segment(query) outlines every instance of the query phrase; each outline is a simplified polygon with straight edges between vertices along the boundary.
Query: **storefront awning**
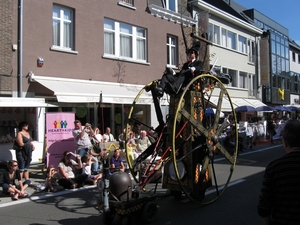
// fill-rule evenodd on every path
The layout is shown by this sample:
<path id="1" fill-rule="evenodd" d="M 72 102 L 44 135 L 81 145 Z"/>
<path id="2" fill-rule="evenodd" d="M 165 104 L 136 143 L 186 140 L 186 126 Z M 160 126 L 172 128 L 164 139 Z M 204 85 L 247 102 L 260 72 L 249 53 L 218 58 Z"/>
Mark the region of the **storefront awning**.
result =
<path id="1" fill-rule="evenodd" d="M 227 99 L 223 98 L 221 107 L 221 111 L 226 112 L 231 112 L 232 110 L 230 102 Z M 215 106 L 217 106 L 218 105 L 219 97 L 211 96 L 210 98 L 210 102 Z"/>
<path id="2" fill-rule="evenodd" d="M 57 105 L 49 104 L 45 102 L 45 99 L 41 98 L 22 98 L 4 97 L 0 97 L 0 107 L 58 107 Z"/>
<path id="3" fill-rule="evenodd" d="M 245 99 L 245 101 L 249 102 L 252 106 L 256 108 L 262 106 L 268 106 L 259 100 L 255 99 Z"/>
<path id="4" fill-rule="evenodd" d="M 256 108 L 257 107 L 261 106 L 265 106 L 265 104 L 258 100 L 254 99 L 235 98 L 234 98 L 231 98 L 232 103 L 234 108 L 241 106 L 251 106 Z M 221 111 L 228 112 L 232 111 L 231 106 L 229 100 L 225 99 L 223 99 L 222 104 Z M 218 103 L 219 97 L 211 96 L 210 101 L 212 104 L 216 106 Z"/>
<path id="5" fill-rule="evenodd" d="M 234 104 L 234 108 L 242 106 L 251 106 L 256 107 L 254 106 L 245 99 L 241 98 L 231 98 L 232 103 Z"/>
<path id="6" fill-rule="evenodd" d="M 139 91 L 145 86 L 141 85 L 125 84 L 109 82 L 92 81 L 88 80 L 74 79 L 68 79 L 64 78 L 52 77 L 39 76 L 31 75 L 30 80 L 35 81 L 39 83 L 48 89 L 51 90 L 56 97 L 58 102 L 80 103 L 95 102 L 99 102 L 100 98 L 100 94 L 102 91 L 102 103 L 128 104 L 132 104 Z M 144 92 L 139 98 L 138 104 L 152 104 L 152 98 L 151 93 Z"/>

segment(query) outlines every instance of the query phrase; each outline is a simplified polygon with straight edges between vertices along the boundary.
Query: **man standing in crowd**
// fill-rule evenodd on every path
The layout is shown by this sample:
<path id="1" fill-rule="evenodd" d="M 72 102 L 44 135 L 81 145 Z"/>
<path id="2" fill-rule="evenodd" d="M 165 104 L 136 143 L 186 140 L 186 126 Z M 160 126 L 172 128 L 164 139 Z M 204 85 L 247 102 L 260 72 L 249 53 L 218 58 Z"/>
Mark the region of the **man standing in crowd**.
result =
<path id="1" fill-rule="evenodd" d="M 77 153 L 78 154 L 82 157 L 81 158 L 86 154 L 90 154 L 92 149 L 92 144 L 90 140 L 91 137 L 95 136 L 95 134 L 91 126 L 91 124 L 86 123 L 85 126 L 82 126 L 81 122 L 79 120 L 75 120 L 74 123 L 75 128 L 74 129 L 72 133 L 73 134 L 76 145 L 76 149 Z M 98 168 L 99 164 L 98 161 L 96 162 L 94 162 L 92 166 L 92 172 L 93 174 L 98 173 Z"/>
<path id="2" fill-rule="evenodd" d="M 287 121 L 285 126 L 281 133 L 284 148 L 287 154 L 273 161 L 266 167 L 262 184 L 261 192 L 259 198 L 258 209 L 258 213 L 261 217 L 265 225 L 298 225 L 300 222 L 300 152 L 300 121 L 294 120 Z"/>
<path id="3" fill-rule="evenodd" d="M 110 127 L 108 127 L 106 128 L 106 132 L 103 136 L 104 140 L 104 142 L 111 142 L 115 141 L 113 134 L 111 134 L 111 130 Z"/>
<path id="4" fill-rule="evenodd" d="M 138 139 L 137 140 L 136 152 L 134 154 L 134 158 L 136 158 L 151 145 L 151 143 L 147 135 L 147 132 L 145 130 L 141 130 L 140 134 L 140 138 Z"/>

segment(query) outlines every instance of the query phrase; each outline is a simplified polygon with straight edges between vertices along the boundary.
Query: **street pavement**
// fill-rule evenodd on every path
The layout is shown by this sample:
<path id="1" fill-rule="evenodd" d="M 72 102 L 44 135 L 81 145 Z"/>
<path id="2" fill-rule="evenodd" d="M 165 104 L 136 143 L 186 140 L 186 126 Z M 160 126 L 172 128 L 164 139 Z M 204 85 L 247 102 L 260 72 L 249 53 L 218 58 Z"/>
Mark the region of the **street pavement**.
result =
<path id="1" fill-rule="evenodd" d="M 27 188 L 26 191 L 29 195 L 29 197 L 27 198 L 19 198 L 19 200 L 15 201 L 13 201 L 11 197 L 2 195 L 2 187 L 0 190 L 0 208 L 17 204 L 19 204 L 31 201 L 35 201 L 56 196 L 68 194 L 70 193 L 83 191 L 88 189 L 92 189 L 96 188 L 96 185 L 86 185 L 83 187 L 78 189 L 64 190 L 52 193 L 48 193 L 44 191 L 38 191 L 36 187 L 40 184 L 44 183 L 45 181 L 45 170 L 43 171 L 41 167 L 35 167 L 33 166 L 30 170 L 30 181 L 31 179 L 33 185 Z M 244 152 L 248 152 L 260 149 L 261 148 L 270 146 L 274 146 L 274 145 L 267 141 L 263 141 L 259 142 L 256 142 L 256 145 L 251 148 L 247 150 L 243 150 Z M 277 145 L 281 144 L 281 142 L 274 144 Z"/>

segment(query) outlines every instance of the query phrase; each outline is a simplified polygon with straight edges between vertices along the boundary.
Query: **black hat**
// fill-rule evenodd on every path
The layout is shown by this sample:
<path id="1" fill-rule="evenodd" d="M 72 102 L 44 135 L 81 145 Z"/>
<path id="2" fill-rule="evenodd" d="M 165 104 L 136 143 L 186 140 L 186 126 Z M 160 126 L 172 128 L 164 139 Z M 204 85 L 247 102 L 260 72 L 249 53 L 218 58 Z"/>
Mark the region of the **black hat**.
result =
<path id="1" fill-rule="evenodd" d="M 198 55 L 200 48 L 200 41 L 195 40 L 193 43 L 192 47 L 189 49 L 188 48 L 187 54 L 194 53 L 197 55 Z"/>

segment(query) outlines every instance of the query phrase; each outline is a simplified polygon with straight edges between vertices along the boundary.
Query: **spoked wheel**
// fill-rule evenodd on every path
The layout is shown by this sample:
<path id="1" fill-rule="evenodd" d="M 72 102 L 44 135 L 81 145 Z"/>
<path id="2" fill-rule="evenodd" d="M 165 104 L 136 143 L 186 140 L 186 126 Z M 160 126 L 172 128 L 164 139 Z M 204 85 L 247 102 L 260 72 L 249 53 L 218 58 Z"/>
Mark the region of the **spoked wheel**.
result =
<path id="1" fill-rule="evenodd" d="M 163 144 L 163 131 L 166 127 L 163 121 L 159 101 L 157 97 L 154 89 L 158 81 L 158 79 L 146 85 L 143 89 L 142 88 L 134 100 L 129 113 L 126 128 L 126 135 L 125 142 L 128 143 L 129 132 L 133 131 L 133 132 L 137 133 L 139 129 L 145 130 L 152 133 L 150 136 L 151 146 L 147 149 L 141 154 L 135 154 L 135 146 L 130 146 L 127 144 L 125 144 L 125 147 L 127 162 L 132 175 L 136 183 L 143 189 L 148 182 L 154 182 L 160 178 L 162 164 L 166 159 L 167 152 L 170 156 L 170 148 L 166 151 L 162 148 Z M 142 101 L 140 97 L 147 92 L 153 96 L 153 103 L 156 110 L 157 115 L 160 125 L 154 129 L 151 124 L 147 124 L 147 122 L 143 116 L 139 116 L 140 109 L 138 104 Z"/>
<path id="2" fill-rule="evenodd" d="M 121 224 L 122 225 L 135 225 L 136 223 L 135 219 L 133 215 L 129 214 L 129 215 L 122 217 Z"/>
<path id="3" fill-rule="evenodd" d="M 152 223 L 155 219 L 156 214 L 157 210 L 157 206 L 156 203 L 152 202 L 149 202 L 145 203 L 145 204 L 142 209 L 142 218 L 145 223 Z"/>
<path id="4" fill-rule="evenodd" d="M 104 212 L 102 215 L 102 221 L 104 225 L 111 225 L 113 222 L 115 216 L 115 212 Z"/>
<path id="5" fill-rule="evenodd" d="M 172 161 L 177 180 L 186 196 L 191 200 L 200 204 L 208 204 L 216 200 L 225 190 L 231 178 L 236 162 L 238 146 L 233 144 L 232 147 L 226 145 L 227 140 L 224 140 L 224 131 L 229 125 L 226 120 L 222 121 L 221 114 L 221 109 L 226 103 L 228 108 L 226 111 L 231 111 L 233 117 L 232 140 L 238 140 L 237 125 L 235 112 L 229 95 L 225 87 L 219 79 L 214 76 L 208 74 L 204 74 L 194 78 L 187 86 L 182 93 L 179 99 L 175 99 L 174 108 L 176 111 L 174 116 L 172 138 Z M 213 99 L 217 99 L 214 105 Z M 214 111 L 213 114 L 210 110 Z"/>

